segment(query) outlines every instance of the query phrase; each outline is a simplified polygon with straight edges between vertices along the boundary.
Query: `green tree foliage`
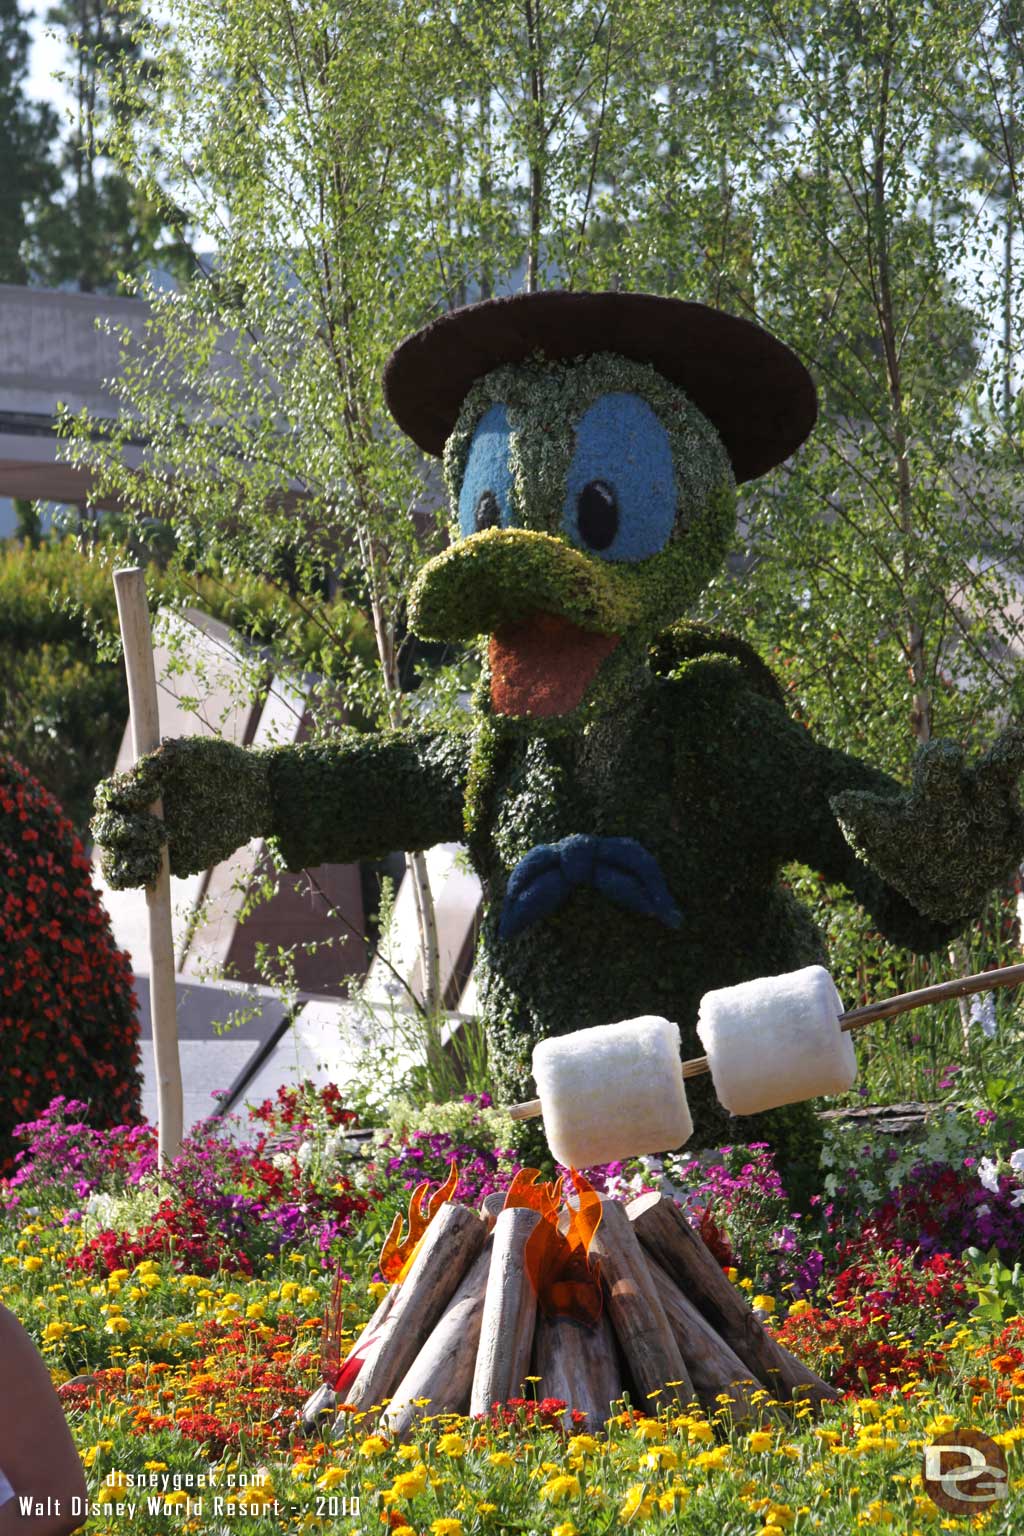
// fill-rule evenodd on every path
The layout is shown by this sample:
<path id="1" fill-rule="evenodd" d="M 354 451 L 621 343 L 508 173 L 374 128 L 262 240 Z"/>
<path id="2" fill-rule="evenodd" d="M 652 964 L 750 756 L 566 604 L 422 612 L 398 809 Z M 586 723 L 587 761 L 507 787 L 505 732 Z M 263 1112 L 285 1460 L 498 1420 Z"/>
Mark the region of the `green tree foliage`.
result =
<path id="1" fill-rule="evenodd" d="M 16 0 L 0 0 L 0 167 L 0 283 L 24 283 L 28 276 L 26 257 L 34 219 L 57 183 L 57 170 L 51 155 L 51 145 L 57 133 L 57 114 L 47 105 L 30 101 L 24 92 L 30 42 L 25 15 Z"/>
<path id="2" fill-rule="evenodd" d="M 83 292 L 115 293 L 121 289 L 123 276 L 140 274 L 154 264 L 178 272 L 190 263 L 190 254 L 182 232 L 178 209 L 157 207 L 111 157 L 111 141 L 129 128 L 127 114 L 145 117 L 146 98 L 142 93 L 129 108 L 116 83 L 127 70 L 138 80 L 152 83 L 154 64 L 143 52 L 132 28 L 131 12 L 117 0 L 68 0 L 49 9 L 46 22 L 65 42 L 69 67 L 61 79 L 74 100 L 74 117 L 59 152 L 60 194 L 50 198 L 35 235 L 32 278 L 51 286 L 71 285 Z"/>

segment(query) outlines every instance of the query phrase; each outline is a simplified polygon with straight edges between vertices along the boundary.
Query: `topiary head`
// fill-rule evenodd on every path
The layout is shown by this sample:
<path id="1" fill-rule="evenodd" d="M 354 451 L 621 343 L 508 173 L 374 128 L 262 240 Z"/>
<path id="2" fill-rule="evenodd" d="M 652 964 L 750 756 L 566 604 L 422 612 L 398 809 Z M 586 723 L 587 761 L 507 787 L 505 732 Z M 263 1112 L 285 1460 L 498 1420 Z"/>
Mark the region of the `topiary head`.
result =
<path id="1" fill-rule="evenodd" d="M 454 511 L 453 545 L 423 569 L 410 594 L 411 626 L 425 638 L 455 640 L 490 635 L 484 707 L 506 716 L 565 719 L 617 692 L 637 671 L 653 638 L 688 610 L 724 558 L 735 524 L 736 484 L 778 461 L 780 442 L 795 447 L 793 422 L 780 426 L 771 405 L 753 409 L 749 376 L 730 393 L 729 366 L 743 367 L 764 385 L 780 374 L 809 387 L 813 421 L 813 386 L 792 354 L 757 328 L 701 306 L 646 295 L 545 293 L 493 301 L 456 312 L 404 343 L 391 360 L 385 382 L 393 413 L 423 447 L 444 443 L 444 469 Z M 736 417 L 745 413 L 751 441 L 743 443 Z M 616 336 L 619 346 L 601 346 L 595 337 Z"/>

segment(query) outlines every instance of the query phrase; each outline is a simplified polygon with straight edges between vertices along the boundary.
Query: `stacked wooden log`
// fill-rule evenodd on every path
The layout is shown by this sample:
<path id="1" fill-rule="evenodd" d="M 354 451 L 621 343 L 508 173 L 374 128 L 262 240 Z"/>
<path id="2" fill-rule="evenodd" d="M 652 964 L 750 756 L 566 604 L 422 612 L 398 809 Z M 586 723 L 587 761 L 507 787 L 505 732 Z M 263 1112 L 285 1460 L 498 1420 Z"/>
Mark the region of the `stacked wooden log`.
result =
<path id="1" fill-rule="evenodd" d="M 650 1193 L 625 1206 L 602 1197 L 602 1217 L 588 1256 L 599 1263 L 606 1306 L 596 1328 L 541 1310 L 523 1259 L 527 1240 L 540 1216 L 524 1206 L 497 1211 L 495 1196 L 480 1213 L 460 1204 L 443 1204 L 428 1228 L 405 1278 L 390 1290 L 352 1348 L 364 1361 L 339 1402 L 323 1387 L 308 1400 L 302 1416 L 310 1427 L 324 1414 L 336 1414 L 336 1430 L 353 1411 L 381 1414 L 381 1426 L 394 1439 L 408 1438 L 422 1415 L 486 1414 L 495 1403 L 533 1394 L 525 1382 L 532 1376 L 537 1397 L 555 1397 L 584 1414 L 591 1429 L 602 1427 L 626 1391 L 634 1405 L 697 1402 L 712 1414 L 727 1406 L 736 1423 L 756 1418 L 773 1401 L 781 1412 L 790 1398 L 816 1403 L 837 1398 L 838 1392 L 784 1349 L 764 1329 L 740 1290 L 734 1287 L 674 1201 Z"/>

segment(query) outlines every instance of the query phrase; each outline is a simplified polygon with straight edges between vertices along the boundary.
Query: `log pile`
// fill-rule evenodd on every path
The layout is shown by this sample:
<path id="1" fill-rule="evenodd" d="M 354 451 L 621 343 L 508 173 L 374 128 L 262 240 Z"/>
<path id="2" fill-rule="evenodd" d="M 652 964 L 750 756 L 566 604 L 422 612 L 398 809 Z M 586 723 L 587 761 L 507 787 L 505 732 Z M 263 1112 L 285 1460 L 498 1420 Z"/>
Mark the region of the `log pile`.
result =
<path id="1" fill-rule="evenodd" d="M 759 1322 L 742 1293 L 732 1285 L 676 1203 L 655 1193 L 641 1196 L 626 1207 L 602 1196 L 601 1219 L 588 1254 L 599 1263 L 605 1308 L 595 1328 L 539 1305 L 524 1262 L 524 1248 L 540 1214 L 523 1206 L 496 1211 L 494 1196 L 482 1212 L 446 1202 L 431 1222 L 401 1283 L 393 1285 L 349 1353 L 363 1360 L 338 1397 L 324 1386 L 309 1399 L 301 1417 L 309 1428 L 329 1413 L 338 1431 L 352 1411 L 380 1414 L 380 1427 L 398 1441 L 411 1435 L 422 1415 L 483 1413 L 515 1396 L 556 1397 L 586 1416 L 589 1429 L 600 1429 L 626 1391 L 634 1406 L 697 1403 L 712 1415 L 727 1406 L 735 1422 L 750 1422 L 766 1410 L 784 1414 L 790 1399 L 817 1403 L 838 1398 L 838 1392 L 779 1345 Z"/>

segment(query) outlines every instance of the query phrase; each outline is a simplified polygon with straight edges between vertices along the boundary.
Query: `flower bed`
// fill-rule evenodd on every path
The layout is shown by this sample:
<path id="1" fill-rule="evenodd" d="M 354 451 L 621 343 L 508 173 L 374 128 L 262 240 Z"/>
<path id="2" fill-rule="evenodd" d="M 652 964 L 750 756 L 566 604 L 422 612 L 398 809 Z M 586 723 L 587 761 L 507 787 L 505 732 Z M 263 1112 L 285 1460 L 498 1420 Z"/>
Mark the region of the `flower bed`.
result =
<path id="1" fill-rule="evenodd" d="M 993 1434 L 1009 1453 L 1012 1497 L 985 1519 L 988 1531 L 1014 1530 L 1024 1382 L 1024 1332 L 1015 1277 L 999 1263 L 1000 1223 L 1016 1221 L 1019 1164 L 980 1144 L 943 1174 L 929 1161 L 880 1194 L 868 1221 L 854 1221 L 856 1184 L 879 1178 L 878 1167 L 843 1169 L 844 1192 L 794 1213 L 766 1148 L 742 1148 L 603 1170 L 604 1187 L 625 1197 L 644 1187 L 670 1187 L 782 1342 L 841 1386 L 844 1400 L 816 1415 L 801 1407 L 787 1426 L 732 1427 L 725 1407 L 710 1416 L 655 1400 L 629 1405 L 598 1435 L 570 1421 L 558 1400 L 511 1402 L 487 1421 L 428 1419 L 413 1444 L 393 1446 L 359 1413 L 335 1443 L 298 1436 L 293 1415 L 318 1381 L 321 1322 L 337 1264 L 345 1275 L 344 1340 L 358 1332 L 381 1294 L 376 1261 L 391 1219 L 423 1176 L 439 1182 L 453 1153 L 463 1155 L 459 1195 L 474 1202 L 509 1182 L 499 1126 L 485 1100 L 467 1099 L 447 1129 L 405 1124 L 362 1146 L 337 1095 L 285 1092 L 259 1110 L 253 1142 L 244 1148 L 199 1132 L 160 1187 L 150 1128 L 90 1130 L 79 1106 L 59 1100 L 22 1132 L 27 1146 L 12 1180 L 0 1187 L 2 1295 L 35 1336 L 57 1380 L 97 1505 L 91 1531 L 319 1530 L 481 1536 L 505 1530 L 587 1536 L 620 1528 L 731 1533 L 844 1532 L 874 1525 L 909 1531 L 943 1525 L 920 1483 L 920 1446 L 962 1421 Z M 972 1250 L 986 1202 L 997 1216 L 988 1260 Z"/>

